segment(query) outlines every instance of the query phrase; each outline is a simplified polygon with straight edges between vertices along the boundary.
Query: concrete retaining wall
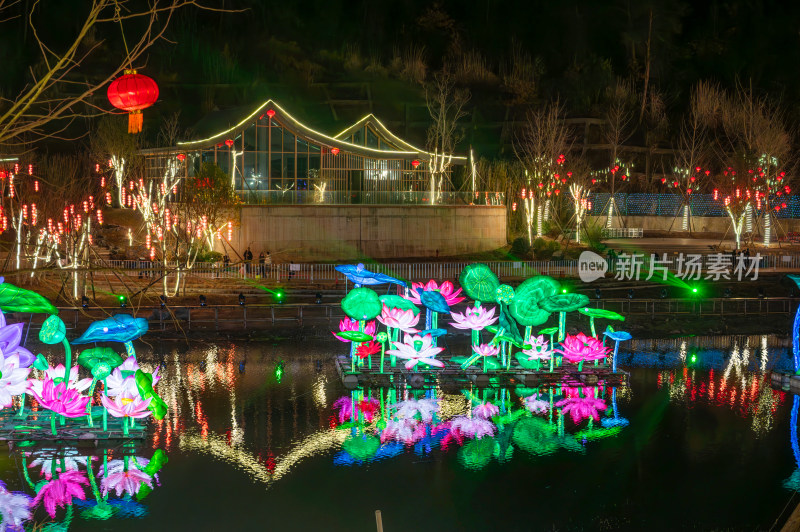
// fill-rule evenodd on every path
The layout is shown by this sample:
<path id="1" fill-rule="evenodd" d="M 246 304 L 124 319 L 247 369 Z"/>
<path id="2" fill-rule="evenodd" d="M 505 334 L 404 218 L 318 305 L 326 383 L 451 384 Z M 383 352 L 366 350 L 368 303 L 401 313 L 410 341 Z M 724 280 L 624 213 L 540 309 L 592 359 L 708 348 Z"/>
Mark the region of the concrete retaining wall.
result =
<path id="1" fill-rule="evenodd" d="M 235 231 L 234 238 L 240 255 L 249 245 L 256 258 L 262 250 L 269 250 L 274 261 L 336 261 L 353 260 L 365 257 L 378 258 L 435 256 L 437 249 L 444 256 L 492 250 L 506 245 L 506 208 L 501 206 L 348 206 L 293 205 L 289 206 L 245 206 L 241 208 L 240 227 Z"/>

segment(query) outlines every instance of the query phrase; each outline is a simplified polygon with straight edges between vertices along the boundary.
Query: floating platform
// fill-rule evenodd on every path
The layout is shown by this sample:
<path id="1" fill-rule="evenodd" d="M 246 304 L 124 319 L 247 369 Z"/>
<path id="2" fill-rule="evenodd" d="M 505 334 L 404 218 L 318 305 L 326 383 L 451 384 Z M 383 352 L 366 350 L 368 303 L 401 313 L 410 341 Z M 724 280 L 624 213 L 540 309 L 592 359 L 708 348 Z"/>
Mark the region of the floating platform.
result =
<path id="1" fill-rule="evenodd" d="M 532 370 L 514 366 L 508 370 L 503 369 L 483 371 L 476 367 L 470 367 L 464 370 L 458 364 L 448 363 L 447 358 L 439 358 L 447 364 L 444 369 L 406 370 L 400 361 L 392 368 L 387 360 L 382 374 L 373 362 L 373 368 L 360 367 L 356 372 L 351 372 L 351 361 L 348 355 L 335 356 L 335 365 L 340 378 L 346 388 L 353 389 L 358 387 L 377 388 L 406 387 L 419 388 L 438 386 L 445 389 L 449 388 L 460 389 L 469 384 L 479 387 L 534 387 L 563 384 L 580 383 L 587 385 L 627 386 L 630 374 L 623 371 L 612 372 L 610 367 L 585 365 L 582 371 L 578 370 L 577 366 L 568 364 L 555 368 L 553 372 L 546 370 Z"/>
<path id="2" fill-rule="evenodd" d="M 76 418 L 64 418 L 62 425 L 60 416 L 56 415 L 56 435 L 52 435 L 50 410 L 31 411 L 27 407 L 22 417 L 18 415 L 18 409 L 4 409 L 0 411 L 0 440 L 17 443 L 38 441 L 57 442 L 75 442 L 92 443 L 97 447 L 117 445 L 126 441 L 140 441 L 145 439 L 149 433 L 147 421 L 137 421 L 135 427 L 129 428 L 127 436 L 124 434 L 122 418 L 117 418 L 109 415 L 107 419 L 107 431 L 103 431 L 103 408 L 95 405 L 92 410 L 92 418 L 93 426 L 89 426 L 87 416 Z"/>

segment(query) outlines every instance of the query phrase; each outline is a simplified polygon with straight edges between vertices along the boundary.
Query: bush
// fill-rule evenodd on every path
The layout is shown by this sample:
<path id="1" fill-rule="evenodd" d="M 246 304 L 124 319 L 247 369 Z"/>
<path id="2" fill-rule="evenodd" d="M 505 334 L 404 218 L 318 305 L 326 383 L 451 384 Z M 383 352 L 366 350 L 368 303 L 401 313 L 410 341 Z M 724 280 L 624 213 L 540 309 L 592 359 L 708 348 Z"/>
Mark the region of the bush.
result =
<path id="1" fill-rule="evenodd" d="M 510 251 L 511 255 L 517 258 L 523 259 L 528 257 L 531 249 L 530 245 L 526 237 L 520 237 L 515 239 L 512 243 Z"/>
<path id="2" fill-rule="evenodd" d="M 537 260 L 549 260 L 556 251 L 560 249 L 560 245 L 556 241 L 550 240 L 546 240 L 542 238 L 538 238 L 534 241 L 533 250 L 534 255 Z"/>
<path id="3" fill-rule="evenodd" d="M 208 262 L 212 263 L 217 262 L 221 262 L 223 257 L 222 253 L 214 251 L 209 251 L 205 252 L 201 252 L 198 254 L 197 261 L 200 262 Z"/>

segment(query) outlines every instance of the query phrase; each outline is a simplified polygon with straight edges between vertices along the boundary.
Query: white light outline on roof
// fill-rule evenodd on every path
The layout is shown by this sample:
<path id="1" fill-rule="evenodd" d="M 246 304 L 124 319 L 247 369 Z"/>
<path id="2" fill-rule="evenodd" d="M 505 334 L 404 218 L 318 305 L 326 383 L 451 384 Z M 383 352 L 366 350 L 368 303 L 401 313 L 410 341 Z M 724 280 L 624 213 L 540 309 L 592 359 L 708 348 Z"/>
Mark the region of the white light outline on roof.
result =
<path id="1" fill-rule="evenodd" d="M 190 141 L 178 142 L 176 146 L 185 146 L 203 143 L 210 142 L 219 137 L 225 136 L 238 128 L 246 126 L 259 112 L 270 104 L 277 109 L 296 126 L 303 130 L 307 130 L 331 142 L 332 145 L 336 145 L 354 148 L 358 150 L 364 150 L 378 154 L 406 155 L 411 156 L 422 154 L 432 156 L 432 154 L 423 150 L 419 150 L 407 143 L 401 140 L 401 143 L 413 148 L 417 151 L 401 151 L 383 150 L 371 148 L 350 143 L 327 135 L 302 124 L 273 100 L 269 99 L 236 125 L 229 128 L 221 132 L 204 139 Z M 466 160 L 466 156 L 457 156 L 453 155 L 452 159 Z M 380 123 L 392 137 L 397 137 Z"/>

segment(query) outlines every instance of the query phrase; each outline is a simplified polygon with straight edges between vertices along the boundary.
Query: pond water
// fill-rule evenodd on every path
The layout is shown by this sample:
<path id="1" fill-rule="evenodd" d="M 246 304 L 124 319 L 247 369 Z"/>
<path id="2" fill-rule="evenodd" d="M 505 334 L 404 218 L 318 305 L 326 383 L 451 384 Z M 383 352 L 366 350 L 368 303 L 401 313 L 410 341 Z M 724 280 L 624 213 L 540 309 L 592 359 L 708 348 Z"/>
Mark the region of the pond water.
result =
<path id="1" fill-rule="evenodd" d="M 155 351 L 140 348 L 139 361 L 145 367 L 161 364 L 159 390 L 171 407 L 167 418 L 153 426 L 152 435 L 142 447 L 101 452 L 78 449 L 13 448 L 0 454 L 0 477 L 9 489 L 34 494 L 32 487 L 54 466 L 83 472 L 91 466 L 97 486 L 77 484 L 87 501 L 74 500 L 71 510 L 59 509 L 55 521 L 72 530 L 375 530 L 374 510 L 381 509 L 385 530 L 596 530 L 763 529 L 788 516 L 797 500 L 785 510 L 795 490 L 800 490 L 800 465 L 793 454 L 791 433 L 797 433 L 794 395 L 771 389 L 768 371 L 789 364 L 787 339 L 767 337 L 728 337 L 638 341 L 622 358 L 632 377 L 625 388 L 583 387 L 509 391 L 453 390 L 400 391 L 358 390 L 353 395 L 340 384 L 331 360 L 333 341 L 262 343 L 160 344 Z M 150 478 L 133 475 L 104 478 L 104 460 L 111 476 L 127 467 L 152 473 L 151 487 L 132 497 L 124 492 Z M 34 514 L 38 523 L 52 522 L 42 507 Z M 98 505 L 104 488 L 111 488 L 107 503 Z"/>

